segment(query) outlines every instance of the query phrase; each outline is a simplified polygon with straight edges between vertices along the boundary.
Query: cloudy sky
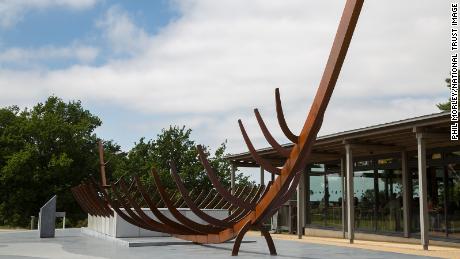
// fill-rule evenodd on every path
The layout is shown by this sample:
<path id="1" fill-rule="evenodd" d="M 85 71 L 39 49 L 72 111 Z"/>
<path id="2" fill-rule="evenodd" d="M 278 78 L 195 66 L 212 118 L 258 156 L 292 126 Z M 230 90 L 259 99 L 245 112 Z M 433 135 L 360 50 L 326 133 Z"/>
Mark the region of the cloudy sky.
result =
<path id="1" fill-rule="evenodd" d="M 56 95 L 66 100 L 81 100 L 83 105 L 103 120 L 103 125 L 96 131 L 102 138 L 114 140 L 128 151 L 141 136 L 152 138 L 163 128 L 173 125 L 185 125 L 193 129 L 193 138 L 198 142 L 214 148 L 227 138 L 230 152 L 246 151 L 237 123 L 238 118 L 243 119 L 257 147 L 267 147 L 251 110 L 258 107 L 270 128 L 281 142 L 287 142 L 278 127 L 274 110 L 274 88 L 280 88 L 287 120 L 295 131 L 300 131 L 324 68 L 345 1 L 268 0 L 165 0 L 149 1 L 69 0 L 0 0 L 0 106 L 16 105 L 26 107 L 45 100 L 48 95 Z M 448 99 L 448 91 L 443 80 L 449 76 L 449 1 L 429 0 L 387 0 L 383 1 L 366 1 L 347 57 L 326 115 L 320 135 L 437 112 L 435 104 Z"/>

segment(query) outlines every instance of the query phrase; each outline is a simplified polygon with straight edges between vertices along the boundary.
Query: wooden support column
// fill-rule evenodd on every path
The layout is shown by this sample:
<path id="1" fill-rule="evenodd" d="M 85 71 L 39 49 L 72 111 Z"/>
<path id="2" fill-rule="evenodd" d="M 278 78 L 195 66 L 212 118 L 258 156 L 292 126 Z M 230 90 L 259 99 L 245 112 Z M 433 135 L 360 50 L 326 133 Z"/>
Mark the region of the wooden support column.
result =
<path id="1" fill-rule="evenodd" d="M 264 174 L 264 170 L 261 166 L 260 169 L 260 183 L 261 185 L 265 185 Z"/>
<path id="2" fill-rule="evenodd" d="M 341 180 L 342 196 L 342 200 L 341 204 L 342 210 L 341 208 L 342 216 L 342 236 L 345 240 L 346 236 L 346 231 L 347 227 L 346 220 L 346 201 L 345 203 L 346 197 L 346 182 L 345 184 L 346 179 L 345 174 L 346 174 L 345 169 L 345 159 L 343 158 L 341 158 L 340 163 Z"/>
<path id="3" fill-rule="evenodd" d="M 304 231 L 304 221 L 305 201 L 305 170 L 300 173 L 302 174 L 299 183 L 297 187 L 297 234 L 299 239 L 301 239 Z"/>
<path id="4" fill-rule="evenodd" d="M 350 243 L 354 243 L 354 201 L 353 170 L 353 160 L 352 149 L 350 144 L 346 144 L 345 146 L 346 156 L 346 160 L 347 190 L 347 222 L 348 238 Z"/>
<path id="5" fill-rule="evenodd" d="M 231 194 L 234 195 L 235 193 L 235 179 L 236 167 L 233 163 L 231 166 Z"/>
<path id="6" fill-rule="evenodd" d="M 428 250 L 429 239 L 428 235 L 429 229 L 429 224 L 428 219 L 429 221 L 427 198 L 428 193 L 427 192 L 427 183 L 426 160 L 426 147 L 424 138 L 422 133 L 417 133 L 416 135 L 417 141 L 418 153 L 418 167 L 419 189 L 420 216 L 420 229 L 421 243 L 424 250 Z"/>
<path id="7" fill-rule="evenodd" d="M 407 153 L 408 152 L 404 151 L 401 154 L 401 168 L 402 172 L 403 196 L 402 195 L 403 201 L 403 223 L 404 237 L 409 238 L 410 236 L 411 229 L 410 222 L 410 214 L 411 204 L 410 204 L 412 197 L 412 191 L 410 187 L 411 186 L 409 181 L 411 180 L 410 174 L 408 166 L 408 160 Z"/>

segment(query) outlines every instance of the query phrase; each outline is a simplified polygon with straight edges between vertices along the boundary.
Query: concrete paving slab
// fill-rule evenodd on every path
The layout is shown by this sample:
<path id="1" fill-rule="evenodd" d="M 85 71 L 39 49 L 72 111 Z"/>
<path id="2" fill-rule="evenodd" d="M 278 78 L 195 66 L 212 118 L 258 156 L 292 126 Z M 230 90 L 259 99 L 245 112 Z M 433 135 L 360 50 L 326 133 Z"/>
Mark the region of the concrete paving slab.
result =
<path id="1" fill-rule="evenodd" d="M 372 250 L 382 252 L 389 252 L 398 253 L 421 256 L 428 256 L 440 258 L 451 258 L 460 259 L 460 248 L 449 246 L 429 245 L 429 250 L 424 250 L 420 244 L 405 243 L 398 240 L 392 242 L 361 240 L 355 240 L 353 244 L 349 243 L 348 239 L 325 237 L 304 236 L 299 240 L 297 235 L 281 234 L 272 234 L 272 238 L 275 240 L 279 239 L 284 240 L 288 240 L 296 242 L 315 244 L 322 244 L 360 249 Z M 250 236 L 257 236 L 261 234 L 256 231 L 249 231 L 247 235 Z"/>
<path id="2" fill-rule="evenodd" d="M 130 247 L 121 246 L 116 243 L 82 234 L 79 229 L 68 229 L 64 230 L 56 230 L 56 239 L 39 239 L 36 231 L 29 231 L 5 233 L 0 233 L 0 259 L 12 258 L 29 259 L 43 258 L 60 259 L 79 259 L 86 258 L 91 259 L 112 258 L 116 259 L 135 258 L 143 259 L 160 258 L 172 259 L 195 258 L 236 258 L 231 256 L 232 243 L 228 243 L 212 245 L 195 245 L 183 244 L 162 246 Z M 366 250 L 328 245 L 303 243 L 284 240 L 274 240 L 279 256 L 270 256 L 264 239 L 259 236 L 252 236 L 247 239 L 257 242 L 242 244 L 238 258 L 278 258 L 282 259 L 289 258 L 355 258 L 359 259 L 364 258 L 378 259 L 387 258 L 399 258 L 404 259 L 421 257 L 410 255 Z"/>

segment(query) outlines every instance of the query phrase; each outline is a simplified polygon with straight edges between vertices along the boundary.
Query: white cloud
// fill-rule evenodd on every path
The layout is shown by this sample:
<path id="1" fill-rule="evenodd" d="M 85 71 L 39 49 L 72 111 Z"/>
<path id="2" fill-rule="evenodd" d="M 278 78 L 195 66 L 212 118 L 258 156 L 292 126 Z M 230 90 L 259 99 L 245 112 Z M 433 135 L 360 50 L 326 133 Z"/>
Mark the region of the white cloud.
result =
<path id="1" fill-rule="evenodd" d="M 32 10 L 41 10 L 46 9 L 52 7 L 59 7 L 71 9 L 76 10 L 80 10 L 88 8 L 94 6 L 98 0 L 0 0 L 0 27 L 6 28 L 10 27 L 14 25 L 21 20 L 22 20 L 26 12 Z"/>
<path id="2" fill-rule="evenodd" d="M 164 27 L 157 35 L 150 35 L 135 25 L 128 14 L 118 7 L 110 9 L 99 25 L 116 52 L 132 54 L 128 58 L 111 60 L 101 66 L 77 65 L 65 69 L 41 72 L 0 70 L 0 104 L 10 104 L 20 100 L 35 101 L 50 93 L 67 98 L 106 103 L 129 109 L 134 113 L 150 114 L 154 120 L 157 114 L 162 114 L 162 121 L 156 123 L 158 127 L 172 123 L 193 124 L 199 142 L 214 146 L 225 138 L 229 139 L 232 151 L 244 151 L 236 120 L 239 116 L 245 118 L 251 135 L 259 139 L 258 146 L 264 145 L 252 114 L 252 107 L 260 107 L 271 129 L 280 137 L 274 111 L 273 90 L 280 86 L 288 119 L 294 129 L 300 129 L 322 74 L 345 1 L 314 1 L 292 0 L 287 1 L 205 0 L 177 1 L 183 16 Z M 327 133 L 434 112 L 436 103 L 447 98 L 448 93 L 443 81 L 449 70 L 448 29 L 449 5 L 438 1 L 404 1 L 390 0 L 385 2 L 373 1 L 366 2 L 339 80 L 325 119 L 322 132 Z M 3 88 L 15 88 L 14 92 L 3 93 Z M 177 119 L 165 119 L 170 115 Z"/>
<path id="3" fill-rule="evenodd" d="M 127 12 L 118 6 L 113 6 L 108 10 L 103 18 L 97 24 L 104 32 L 105 36 L 108 40 L 116 53 L 120 53 L 135 54 L 143 51 L 150 46 L 151 40 L 148 34 L 143 29 L 136 26 Z"/>
<path id="4" fill-rule="evenodd" d="M 66 47 L 61 47 L 49 46 L 37 48 L 23 49 L 25 48 L 10 48 L 0 53 L 0 65 L 10 64 L 29 65 L 33 65 L 42 62 L 46 61 L 59 60 L 75 60 L 81 63 L 87 63 L 91 62 L 95 60 L 99 52 L 97 48 L 90 46 L 74 45 Z"/>

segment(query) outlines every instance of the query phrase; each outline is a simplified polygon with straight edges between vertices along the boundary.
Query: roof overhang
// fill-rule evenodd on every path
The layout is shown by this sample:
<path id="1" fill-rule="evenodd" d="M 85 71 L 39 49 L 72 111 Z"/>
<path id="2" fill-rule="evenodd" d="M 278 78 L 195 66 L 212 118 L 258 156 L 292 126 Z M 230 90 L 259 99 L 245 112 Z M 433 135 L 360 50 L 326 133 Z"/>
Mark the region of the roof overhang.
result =
<path id="1" fill-rule="evenodd" d="M 353 153 L 356 157 L 400 152 L 405 151 L 413 151 L 417 149 L 417 143 L 416 134 L 422 132 L 426 136 L 426 144 L 427 148 L 431 148 L 460 145 L 459 141 L 450 141 L 450 112 L 443 112 L 441 113 L 431 114 L 367 127 L 336 133 L 318 137 L 313 147 L 309 160 L 310 163 L 319 163 L 340 160 L 344 155 L 345 149 L 345 145 L 351 145 L 353 148 Z M 240 167 L 259 167 L 248 151 L 244 153 L 229 155 L 225 157 L 233 164 Z M 283 166 L 285 159 L 279 155 L 272 147 L 259 149 L 256 152 L 265 159 L 271 161 L 274 165 Z M 284 148 L 292 148 L 293 144 L 284 144 Z"/>

